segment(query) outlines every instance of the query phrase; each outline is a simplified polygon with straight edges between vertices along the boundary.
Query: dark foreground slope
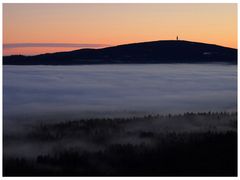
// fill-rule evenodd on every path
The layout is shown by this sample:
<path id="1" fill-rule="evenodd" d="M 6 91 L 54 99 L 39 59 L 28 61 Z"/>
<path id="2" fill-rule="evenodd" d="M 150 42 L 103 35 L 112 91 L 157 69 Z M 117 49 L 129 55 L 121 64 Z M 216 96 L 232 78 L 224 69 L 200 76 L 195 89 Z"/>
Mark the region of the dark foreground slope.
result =
<path id="1" fill-rule="evenodd" d="M 228 48 L 220 46 L 209 44 L 186 41 L 178 41 L 173 40 L 169 41 L 158 41 L 138 43 L 123 45 L 99 49 L 83 49 L 67 52 L 61 52 L 49 54 L 45 54 L 33 56 L 18 56 L 16 55 L 3 57 L 3 64 L 6 65 L 63 65 L 86 64 L 122 64 L 145 63 L 204 63 L 221 62 L 233 64 L 237 64 L 237 49 Z"/>
<path id="2" fill-rule="evenodd" d="M 139 118 L 93 119 L 69 121 L 50 124 L 42 123 L 32 128 L 28 128 L 24 133 L 8 136 L 4 135 L 3 148 L 3 175 L 6 176 L 237 176 L 237 114 L 221 113 L 187 113 L 183 115 L 155 116 L 147 116 Z M 168 124 L 165 129 L 176 120 L 181 122 L 188 121 L 189 131 L 171 131 L 171 129 L 164 131 L 160 131 L 162 124 L 158 121 L 164 121 Z M 200 127 L 202 121 L 206 122 L 202 129 L 190 128 L 193 123 Z M 47 146 L 48 150 L 41 152 Z M 219 125 L 225 122 L 225 126 Z M 30 144 L 36 148 L 30 148 Z M 151 129 L 148 125 L 152 125 Z"/>
<path id="3" fill-rule="evenodd" d="M 207 132 L 209 133 L 199 133 L 179 134 L 169 133 L 163 138 L 159 138 L 158 143 L 152 148 L 144 144 L 140 145 L 128 144 L 117 144 L 109 146 L 104 151 L 92 152 L 90 151 L 82 153 L 75 149 L 65 151 L 60 153 L 41 155 L 32 160 L 22 158 L 4 159 L 3 175 L 6 176 L 237 176 L 237 132 L 217 133 Z M 184 138 L 190 139 L 187 142 Z"/>

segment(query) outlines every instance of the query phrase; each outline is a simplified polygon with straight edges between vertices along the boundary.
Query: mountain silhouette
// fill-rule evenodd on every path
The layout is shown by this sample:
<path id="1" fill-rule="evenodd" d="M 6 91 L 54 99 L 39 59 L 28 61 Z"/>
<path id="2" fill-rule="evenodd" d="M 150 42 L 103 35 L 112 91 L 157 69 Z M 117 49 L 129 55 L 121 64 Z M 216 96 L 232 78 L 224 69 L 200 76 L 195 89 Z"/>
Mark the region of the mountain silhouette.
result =
<path id="1" fill-rule="evenodd" d="M 137 43 L 121 45 L 99 49 L 83 49 L 66 52 L 49 53 L 32 56 L 15 55 L 7 56 L 3 56 L 3 64 L 6 65 L 67 65 L 90 64 L 137 64 L 160 63 L 210 63 L 219 62 L 233 64 L 237 64 L 237 49 L 236 49 L 210 44 L 195 42 L 179 40 L 160 40 L 162 41 L 157 41 Z"/>

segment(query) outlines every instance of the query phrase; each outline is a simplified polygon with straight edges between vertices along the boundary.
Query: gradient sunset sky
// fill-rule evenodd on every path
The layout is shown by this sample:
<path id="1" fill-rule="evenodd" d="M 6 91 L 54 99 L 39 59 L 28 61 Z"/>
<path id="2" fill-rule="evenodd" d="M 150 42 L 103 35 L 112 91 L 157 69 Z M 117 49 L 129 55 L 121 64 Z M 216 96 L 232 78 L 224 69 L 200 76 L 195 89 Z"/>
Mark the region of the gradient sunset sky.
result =
<path id="1" fill-rule="evenodd" d="M 174 40 L 178 34 L 180 39 L 185 40 L 209 43 L 230 47 L 237 48 L 237 4 L 146 4 L 5 4 L 3 6 L 3 55 L 18 54 L 27 54 L 29 55 L 49 52 L 66 51 L 88 47 L 93 48 L 98 48 L 128 43 L 161 40 Z"/>

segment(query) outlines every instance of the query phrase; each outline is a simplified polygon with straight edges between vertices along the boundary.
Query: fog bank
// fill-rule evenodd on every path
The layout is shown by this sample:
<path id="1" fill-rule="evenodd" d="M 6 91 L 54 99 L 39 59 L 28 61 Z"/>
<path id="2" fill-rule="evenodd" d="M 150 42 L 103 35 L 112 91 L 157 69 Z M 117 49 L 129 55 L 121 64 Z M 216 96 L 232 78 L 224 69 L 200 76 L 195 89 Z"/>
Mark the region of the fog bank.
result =
<path id="1" fill-rule="evenodd" d="M 236 111 L 237 101 L 237 66 L 231 65 L 209 64 L 154 64 L 150 65 L 93 65 L 71 66 L 3 66 L 3 103 L 4 121 L 9 123 L 15 119 L 34 120 L 41 119 L 47 119 L 51 120 L 56 119 L 60 120 L 83 117 L 124 116 L 151 114 L 160 113 L 160 114 L 169 113 L 194 112 L 211 111 Z"/>

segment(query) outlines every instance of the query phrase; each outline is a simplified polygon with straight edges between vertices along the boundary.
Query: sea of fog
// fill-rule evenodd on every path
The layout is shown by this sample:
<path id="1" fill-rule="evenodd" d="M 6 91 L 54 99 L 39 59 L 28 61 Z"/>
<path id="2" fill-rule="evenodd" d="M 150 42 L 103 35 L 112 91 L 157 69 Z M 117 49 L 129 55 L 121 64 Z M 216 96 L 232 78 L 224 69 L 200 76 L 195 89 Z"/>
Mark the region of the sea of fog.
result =
<path id="1" fill-rule="evenodd" d="M 152 114 L 213 111 L 236 111 L 237 105 L 237 65 L 209 64 L 145 64 L 143 65 L 89 65 L 67 66 L 3 66 L 3 104 L 4 122 L 6 126 L 9 123 L 43 120 L 68 120 L 85 117 L 89 118 L 93 117 L 126 116 Z"/>

